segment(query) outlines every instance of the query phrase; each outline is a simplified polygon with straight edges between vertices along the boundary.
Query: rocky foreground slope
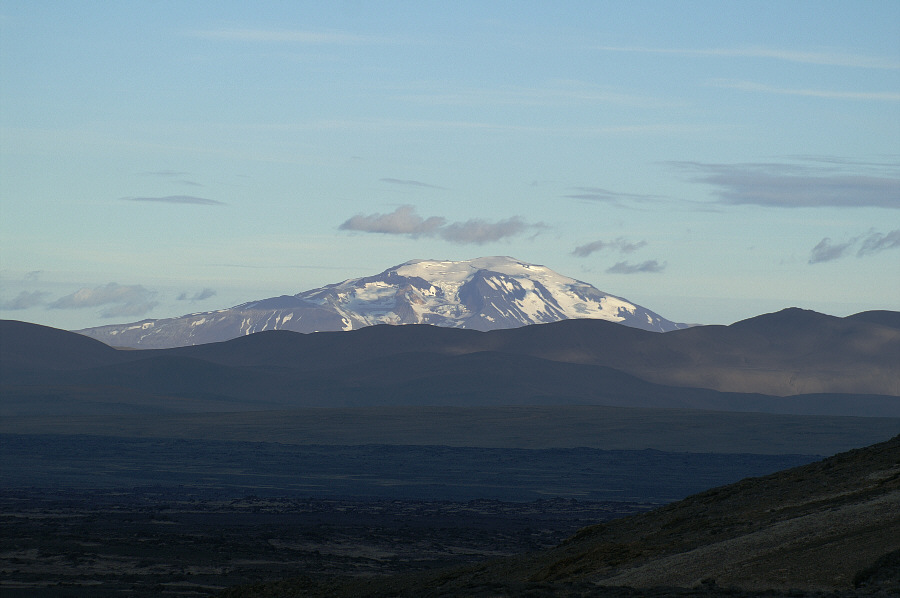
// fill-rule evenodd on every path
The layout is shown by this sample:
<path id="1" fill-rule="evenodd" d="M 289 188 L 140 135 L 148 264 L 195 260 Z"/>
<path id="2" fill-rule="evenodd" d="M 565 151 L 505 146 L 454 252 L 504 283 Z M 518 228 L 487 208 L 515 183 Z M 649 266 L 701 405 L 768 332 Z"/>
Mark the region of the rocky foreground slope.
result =
<path id="1" fill-rule="evenodd" d="M 848 595 L 891 595 L 900 589 L 900 435 L 887 442 L 830 457 L 816 463 L 710 490 L 655 510 L 583 529 L 559 547 L 541 553 L 424 575 L 338 582 L 307 578 L 248 588 L 237 588 L 225 593 L 228 597 L 296 596 L 523 596 L 751 595 L 770 590 L 800 597 L 811 592 L 836 592 Z"/>

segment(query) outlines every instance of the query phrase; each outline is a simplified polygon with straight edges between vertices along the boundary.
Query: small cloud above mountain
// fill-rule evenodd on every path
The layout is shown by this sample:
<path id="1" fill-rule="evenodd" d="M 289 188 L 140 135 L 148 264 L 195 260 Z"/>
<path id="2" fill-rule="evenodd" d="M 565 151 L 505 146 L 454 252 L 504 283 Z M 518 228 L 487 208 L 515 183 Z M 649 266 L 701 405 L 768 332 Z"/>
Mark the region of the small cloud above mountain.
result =
<path id="1" fill-rule="evenodd" d="M 414 206 L 405 205 L 397 208 L 394 212 L 387 214 L 376 213 L 368 215 L 359 214 L 350 218 L 340 225 L 338 229 L 355 231 L 415 236 L 432 234 L 445 224 L 446 220 L 441 217 L 432 217 L 425 219 L 416 214 Z"/>
<path id="2" fill-rule="evenodd" d="M 177 300 L 182 301 L 199 301 L 207 299 L 213 297 L 218 293 L 213 289 L 209 288 L 204 288 L 204 289 L 192 295 L 186 292 L 182 292 L 177 298 Z"/>
<path id="3" fill-rule="evenodd" d="M 60 298 L 48 305 L 48 309 L 80 309 L 94 307 L 105 306 L 100 315 L 104 318 L 142 316 L 154 308 L 159 303 L 153 299 L 157 293 L 140 285 L 122 285 L 112 282 L 105 285 L 92 288 L 82 288 L 75 292 Z"/>
<path id="4" fill-rule="evenodd" d="M 352 217 L 340 225 L 339 229 L 344 230 L 399 235 L 406 235 L 412 238 L 423 237 L 437 237 L 456 244 L 483 244 L 518 235 L 529 229 L 538 229 L 544 226 L 540 224 L 530 224 L 517 216 L 495 222 L 479 219 L 447 223 L 446 218 L 438 216 L 423 218 L 416 213 L 414 206 L 404 204 L 391 213 L 383 214 L 378 213 L 367 215 L 360 214 Z"/>
<path id="5" fill-rule="evenodd" d="M 656 260 L 649 260 L 641 263 L 635 264 L 625 261 L 619 262 L 606 270 L 607 273 L 620 274 L 655 273 L 663 272 L 667 264 L 660 263 Z"/>
<path id="6" fill-rule="evenodd" d="M 587 257 L 593 253 L 609 249 L 624 253 L 631 253 L 647 245 L 647 241 L 630 242 L 621 237 L 611 241 L 607 241 L 599 240 L 583 245 L 576 247 L 570 254 L 577 257 Z"/>
<path id="7" fill-rule="evenodd" d="M 500 240 L 504 238 L 518 235 L 526 230 L 530 226 L 517 216 L 492 223 L 482 219 L 471 219 L 464 222 L 456 222 L 448 225 L 439 230 L 438 235 L 445 240 L 460 244 L 483 244 Z"/>

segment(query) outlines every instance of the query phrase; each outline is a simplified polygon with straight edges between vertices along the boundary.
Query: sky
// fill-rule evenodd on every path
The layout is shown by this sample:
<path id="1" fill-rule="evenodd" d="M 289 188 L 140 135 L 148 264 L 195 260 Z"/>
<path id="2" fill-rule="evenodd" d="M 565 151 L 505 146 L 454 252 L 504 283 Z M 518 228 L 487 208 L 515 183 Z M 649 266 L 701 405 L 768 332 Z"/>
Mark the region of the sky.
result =
<path id="1" fill-rule="evenodd" d="M 680 322 L 723 324 L 792 306 L 843 316 L 870 309 L 900 310 L 900 1 L 763 2 L 359 2 L 92 2 L 0 0 L 0 317 L 72 329 L 213 310 L 377 273 L 411 259 L 461 260 L 503 254 L 553 269 Z"/>

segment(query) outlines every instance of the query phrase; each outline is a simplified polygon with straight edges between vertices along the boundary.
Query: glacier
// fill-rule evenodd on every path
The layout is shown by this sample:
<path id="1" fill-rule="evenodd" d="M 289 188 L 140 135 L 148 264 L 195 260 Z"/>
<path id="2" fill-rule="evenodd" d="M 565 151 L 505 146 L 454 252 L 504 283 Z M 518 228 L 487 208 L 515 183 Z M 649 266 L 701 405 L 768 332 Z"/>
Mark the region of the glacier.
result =
<path id="1" fill-rule="evenodd" d="M 589 284 L 560 274 L 543 265 L 530 264 L 505 255 L 458 261 L 416 259 L 405 262 L 373 276 L 356 278 L 299 293 L 248 302 L 226 309 L 191 314 L 180 317 L 90 328 L 75 331 L 114 346 L 142 348 L 166 348 L 216 342 L 268 330 L 289 330 L 305 333 L 348 330 L 375 325 L 426 324 L 486 331 L 581 318 L 601 319 L 651 331 L 664 332 L 685 327 L 625 299 L 601 291 Z"/>

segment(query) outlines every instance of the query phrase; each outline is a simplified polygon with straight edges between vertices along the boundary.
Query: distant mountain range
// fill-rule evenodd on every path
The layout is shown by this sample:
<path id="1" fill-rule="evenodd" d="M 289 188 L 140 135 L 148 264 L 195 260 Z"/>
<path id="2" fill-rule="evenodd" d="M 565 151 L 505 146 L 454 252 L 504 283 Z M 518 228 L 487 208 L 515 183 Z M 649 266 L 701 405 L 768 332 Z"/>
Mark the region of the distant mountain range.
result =
<path id="1" fill-rule="evenodd" d="M 227 309 L 191 314 L 180 317 L 90 328 L 77 331 L 113 346 L 144 348 L 165 348 L 218 342 L 263 331 L 288 330 L 298 332 L 347 331 L 378 324 L 422 324 L 487 331 L 576 318 L 602 319 L 641 329 L 664 332 L 685 327 L 626 300 L 603 292 L 588 284 L 556 273 L 544 266 L 531 264 L 508 257 L 483 257 L 466 261 L 413 260 L 388 269 L 378 275 L 352 279 L 299 293 L 249 302 Z"/>
<path id="2" fill-rule="evenodd" d="M 425 325 L 373 326 L 349 332 L 302 333 L 268 331 L 219 343 L 155 350 L 118 350 L 83 335 L 15 321 L 0 321 L 0 415 L 193 412 L 263 410 L 301 407 L 554 405 L 567 404 L 706 409 L 726 411 L 899 417 L 900 409 L 900 319 L 897 312 L 864 312 L 844 319 L 793 308 L 724 326 L 700 326 L 659 334 L 595 319 L 577 319 L 485 332 Z"/>

